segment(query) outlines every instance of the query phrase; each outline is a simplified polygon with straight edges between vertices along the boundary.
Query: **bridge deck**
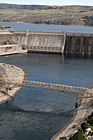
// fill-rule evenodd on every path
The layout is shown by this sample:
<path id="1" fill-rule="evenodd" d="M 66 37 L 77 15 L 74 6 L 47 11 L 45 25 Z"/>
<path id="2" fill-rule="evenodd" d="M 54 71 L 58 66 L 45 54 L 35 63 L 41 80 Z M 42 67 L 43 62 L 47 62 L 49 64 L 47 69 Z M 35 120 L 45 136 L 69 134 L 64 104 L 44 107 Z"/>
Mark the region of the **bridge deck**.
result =
<path id="1" fill-rule="evenodd" d="M 88 98 L 93 96 L 93 90 L 88 88 L 82 87 L 71 86 L 59 84 L 47 83 L 43 82 L 33 81 L 24 80 L 23 82 L 18 80 L 18 82 L 17 80 L 15 84 L 14 80 L 15 81 L 14 79 L 5 79 L 5 82 L 0 82 L 2 83 L 5 88 L 6 86 L 6 91 L 4 91 L 4 94 L 6 94 L 2 97 L 6 98 L 5 97 L 9 99 L 9 95 L 8 92 L 11 87 L 12 90 L 12 88 L 25 86 L 32 87 L 40 88 L 49 89 L 61 91 L 66 94 L 75 98 L 80 98 L 83 96 L 81 95 L 87 94 L 87 96 Z M 2 102 L 1 99 L 0 102 Z"/>

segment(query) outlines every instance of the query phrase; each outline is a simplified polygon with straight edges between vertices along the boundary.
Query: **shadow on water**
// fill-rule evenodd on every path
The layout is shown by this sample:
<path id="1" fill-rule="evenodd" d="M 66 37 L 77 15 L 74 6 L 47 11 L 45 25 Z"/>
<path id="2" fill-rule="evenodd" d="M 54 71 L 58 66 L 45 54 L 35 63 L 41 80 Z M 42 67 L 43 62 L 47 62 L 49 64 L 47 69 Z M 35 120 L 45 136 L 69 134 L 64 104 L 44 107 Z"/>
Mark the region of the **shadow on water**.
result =
<path id="1" fill-rule="evenodd" d="M 38 115 L 46 116 L 44 115 L 53 116 L 60 116 L 58 117 L 62 116 L 60 117 L 65 116 L 65 117 L 68 116 L 68 112 L 70 116 L 71 114 L 72 116 L 72 112 L 75 110 L 69 109 L 71 110 L 67 109 L 69 110 L 65 110 L 62 112 L 51 112 L 39 111 L 33 110 L 35 111 L 31 110 L 33 111 L 29 110 L 25 110 L 20 108 L 21 107 L 14 106 L 11 104 L 11 100 L 10 102 L 6 103 L 8 104 L 4 103 L 1 105 L 0 106 L 0 112 L 6 111 L 7 112 L 13 113 L 26 116 L 26 115 L 29 116 L 35 115 L 33 116 Z"/>
<path id="2" fill-rule="evenodd" d="M 56 134 L 60 129 L 62 129 L 70 119 L 73 115 L 73 111 L 75 110 L 69 110 L 62 112 L 57 113 L 55 112 L 48 112 L 34 111 L 24 110 L 18 107 L 12 105 L 10 101 L 7 105 L 3 104 L 0 106 L 0 140 L 31 140 L 39 140 L 41 139 L 46 140 L 50 140 L 52 136 Z M 3 131 L 6 134 L 4 135 L 3 136 Z M 69 117 L 68 115 L 69 112 Z"/>

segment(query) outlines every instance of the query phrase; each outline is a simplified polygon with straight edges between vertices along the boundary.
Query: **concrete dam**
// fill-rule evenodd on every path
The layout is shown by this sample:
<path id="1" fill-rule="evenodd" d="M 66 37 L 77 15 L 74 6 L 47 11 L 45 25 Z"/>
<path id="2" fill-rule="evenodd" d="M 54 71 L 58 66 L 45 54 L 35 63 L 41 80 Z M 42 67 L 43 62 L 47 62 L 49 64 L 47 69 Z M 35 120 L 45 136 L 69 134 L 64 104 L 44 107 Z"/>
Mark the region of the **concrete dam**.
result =
<path id="1" fill-rule="evenodd" d="M 0 44 L 9 45 L 8 43 L 11 42 L 11 44 L 16 44 L 21 47 L 22 50 L 27 50 L 29 52 L 36 52 L 53 53 L 58 53 L 63 54 L 61 53 L 68 54 L 89 54 L 89 55 L 93 54 L 93 35 L 89 34 L 71 34 L 64 32 L 66 31 L 58 32 L 37 32 L 29 31 L 29 33 L 27 29 L 27 31 L 14 31 L 6 33 L 0 33 Z"/>
<path id="2" fill-rule="evenodd" d="M 65 33 L 57 32 L 28 32 L 30 33 L 26 32 L 14 32 L 12 36 L 12 41 L 17 42 L 15 43 L 21 44 L 23 49 L 27 49 L 29 53 L 30 52 L 46 52 L 50 53 L 48 52 L 53 53 L 62 53 L 64 52 L 65 40 L 66 38 Z"/>
<path id="3" fill-rule="evenodd" d="M 93 54 L 93 35 L 91 34 L 67 34 L 66 37 L 66 41 L 64 51 L 64 53 L 73 54 L 89 54 L 89 55 Z"/>

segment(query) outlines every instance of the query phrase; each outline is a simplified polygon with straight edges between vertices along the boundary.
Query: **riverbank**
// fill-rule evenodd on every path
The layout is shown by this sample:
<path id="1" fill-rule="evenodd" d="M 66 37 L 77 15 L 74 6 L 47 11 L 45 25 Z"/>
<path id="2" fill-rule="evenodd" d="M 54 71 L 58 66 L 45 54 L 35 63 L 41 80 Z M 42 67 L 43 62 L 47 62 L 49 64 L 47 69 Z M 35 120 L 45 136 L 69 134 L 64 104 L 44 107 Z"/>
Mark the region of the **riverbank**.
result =
<path id="1" fill-rule="evenodd" d="M 0 63 L 0 72 L 2 76 L 4 81 L 5 81 L 6 77 L 8 79 L 14 79 L 14 80 L 16 83 L 19 79 L 21 83 L 22 81 L 23 83 L 23 81 L 25 77 L 25 73 L 24 70 L 20 68 L 13 65 L 6 64 L 2 63 Z M 0 94 L 0 104 L 13 98 L 17 92 L 17 91 L 21 89 L 21 87 L 17 87 L 10 85 L 9 84 L 10 91 L 9 89 L 7 94 L 6 95 L 5 89 L 6 89 L 8 85 L 4 85 L 6 86 L 1 87 Z"/>
<path id="2" fill-rule="evenodd" d="M 87 94 L 86 94 L 82 96 L 81 104 L 80 105 L 75 112 L 73 117 L 71 121 L 59 132 L 50 140 L 59 140 L 61 136 L 62 137 L 66 137 L 67 139 L 73 135 L 78 129 L 79 128 L 81 123 L 84 121 L 85 121 L 86 118 L 90 115 L 93 110 L 93 103 L 92 105 L 93 101 L 92 97 L 90 98 L 87 97 Z M 93 94 L 93 89 L 92 92 Z M 74 127 L 75 125 L 75 129 Z"/>

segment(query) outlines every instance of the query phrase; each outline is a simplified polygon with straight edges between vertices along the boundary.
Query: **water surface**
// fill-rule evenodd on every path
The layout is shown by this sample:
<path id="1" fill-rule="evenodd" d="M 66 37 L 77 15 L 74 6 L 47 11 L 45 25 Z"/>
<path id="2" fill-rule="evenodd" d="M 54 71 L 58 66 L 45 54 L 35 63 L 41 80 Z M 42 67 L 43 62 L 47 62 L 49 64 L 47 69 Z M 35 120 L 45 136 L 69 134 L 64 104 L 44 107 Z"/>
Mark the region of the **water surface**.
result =
<path id="1" fill-rule="evenodd" d="M 4 22 L 0 22 L 0 25 L 7 26 L 9 26 L 13 28 L 14 30 L 19 31 L 26 31 L 27 28 L 29 31 L 45 31 L 49 32 L 47 31 L 52 32 L 61 32 L 64 27 L 64 29 L 66 32 L 70 32 L 74 33 L 72 32 L 77 33 L 87 33 L 91 34 L 89 33 L 93 34 L 93 27 L 91 26 L 92 27 L 87 26 L 73 25 L 51 25 L 41 24 L 37 24 L 23 23 L 14 23 Z"/>
<path id="2" fill-rule="evenodd" d="M 0 140 L 48 140 L 67 124 L 69 122 L 73 115 L 75 101 L 76 100 L 71 97 L 70 97 L 59 91 L 50 90 L 46 89 L 41 89 L 35 88 L 23 87 L 17 94 L 14 99 L 9 102 L 8 105 L 4 104 L 0 105 Z M 93 67 L 93 58 L 68 57 L 66 56 L 59 55 L 53 54 L 22 54 L 20 55 L 13 55 L 0 57 L 0 62 L 17 65 L 18 66 L 24 69 L 27 73 L 27 79 L 30 80 L 40 81 L 44 82 L 48 82 L 64 84 L 78 86 L 90 87 L 93 82 L 93 73 L 92 75 Z"/>
<path id="3" fill-rule="evenodd" d="M 49 140 L 70 121 L 73 115 L 75 101 L 76 100 L 71 97 L 70 97 L 59 91 L 55 91 L 51 90 L 34 88 L 24 87 L 17 94 L 14 99 L 9 102 L 8 105 L 4 104 L 0 105 L 0 140 Z M 0 56 L 0 62 L 16 65 L 22 68 L 26 71 L 28 80 L 32 80 L 45 82 L 58 83 L 66 85 L 80 86 L 85 87 L 90 87 L 93 83 L 93 73 L 92 75 L 93 67 L 93 58 L 73 57 L 68 57 L 63 55 L 49 54 L 22 54 L 20 55 Z M 6 26 L 11 26 L 14 30 L 19 31 L 26 31 L 27 28 L 30 31 L 46 31 L 61 32 L 63 27 L 64 28 L 66 32 L 89 33 L 93 33 L 93 27 L 78 26 L 56 25 L 45 25 L 22 23 L 9 23 L 3 22 L 5 23 L 0 23 L 1 25 Z"/>

